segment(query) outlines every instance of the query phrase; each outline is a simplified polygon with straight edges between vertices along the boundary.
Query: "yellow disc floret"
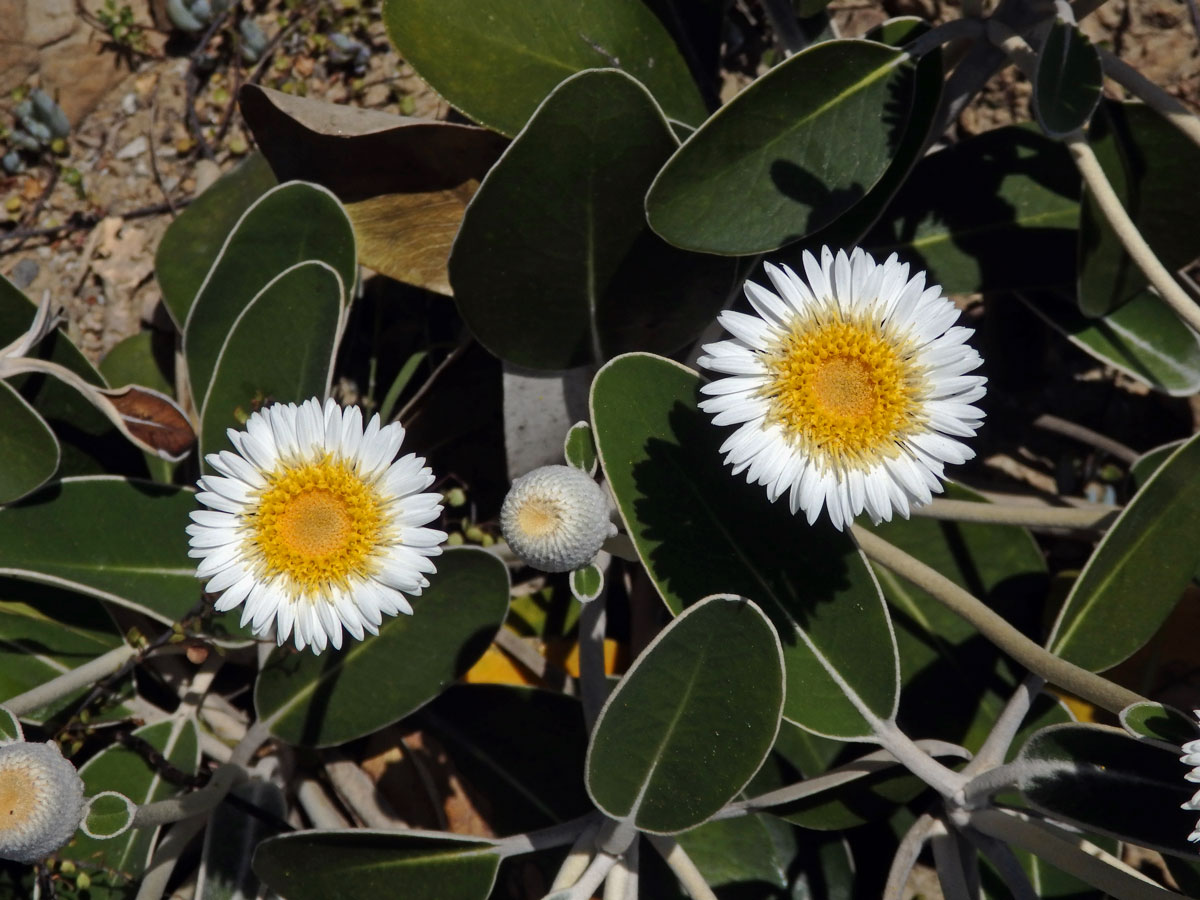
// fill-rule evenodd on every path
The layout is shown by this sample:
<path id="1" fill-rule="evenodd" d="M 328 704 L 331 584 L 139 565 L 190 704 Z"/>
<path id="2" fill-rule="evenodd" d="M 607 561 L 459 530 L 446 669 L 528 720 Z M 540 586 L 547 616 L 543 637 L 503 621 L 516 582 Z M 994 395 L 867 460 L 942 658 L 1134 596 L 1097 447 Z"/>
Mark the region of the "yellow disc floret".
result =
<path id="1" fill-rule="evenodd" d="M 833 468 L 856 465 L 896 453 L 897 442 L 921 425 L 920 398 L 923 382 L 921 372 L 911 363 L 908 349 L 871 321 L 844 318 L 835 314 L 828 321 L 798 317 L 791 327 L 767 352 L 765 359 L 770 378 L 762 393 L 770 403 L 767 421 L 781 425 L 789 440 Z"/>
<path id="2" fill-rule="evenodd" d="M 342 461 L 326 458 L 317 462 L 280 470 L 268 477 L 268 485 L 262 492 L 252 523 L 250 540 L 256 549 L 268 576 L 285 576 L 295 594 L 311 595 L 327 584 L 345 584 L 350 574 L 370 575 L 372 558 L 380 544 L 384 517 L 378 493 Z"/>
<path id="3" fill-rule="evenodd" d="M 0 772 L 0 828 L 22 828 L 36 814 L 40 804 L 44 802 L 45 798 L 25 768 L 8 768 Z"/>

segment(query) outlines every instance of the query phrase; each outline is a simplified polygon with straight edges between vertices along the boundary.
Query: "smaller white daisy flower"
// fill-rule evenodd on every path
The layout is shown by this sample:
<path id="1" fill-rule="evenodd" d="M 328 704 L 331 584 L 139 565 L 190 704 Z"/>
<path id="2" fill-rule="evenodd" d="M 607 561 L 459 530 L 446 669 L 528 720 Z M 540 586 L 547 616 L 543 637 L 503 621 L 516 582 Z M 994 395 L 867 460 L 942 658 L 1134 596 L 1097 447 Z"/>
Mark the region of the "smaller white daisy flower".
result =
<path id="1" fill-rule="evenodd" d="M 245 431 L 227 431 L 236 450 L 207 455 L 206 460 L 220 474 L 201 477 L 197 499 L 210 509 L 193 511 L 189 555 L 200 560 L 196 576 L 207 580 L 206 591 L 219 594 L 214 608 L 221 613 L 243 605 L 241 623 L 264 637 L 274 628 L 279 645 L 292 637 L 297 650 L 309 646 L 318 654 L 329 644 L 340 649 L 343 630 L 362 641 L 365 633 L 377 634 L 383 615 L 413 614 L 405 595 L 419 596 L 436 568 L 430 557 L 439 555 L 447 534 L 424 526 L 440 517 L 440 493 L 421 493 L 436 480 L 422 458 L 409 454 L 396 460 L 405 432 L 397 422 L 383 427 L 377 414 L 364 429 L 360 410 L 312 399 L 298 406 L 277 404 L 250 415 Z"/>
<path id="2" fill-rule="evenodd" d="M 570 466 L 552 465 L 536 469 L 515 480 L 502 505 L 501 516 L 502 531 L 512 551 L 529 565 L 547 572 L 567 572 L 592 563 L 606 538 L 616 533 L 616 527 L 611 523 L 605 491 L 586 473 Z"/>
<path id="3" fill-rule="evenodd" d="M 714 424 L 739 426 L 720 448 L 735 475 L 745 472 L 748 482 L 765 485 L 770 502 L 789 492 L 791 512 L 805 510 L 811 525 L 825 508 L 834 526 L 841 530 L 865 510 L 876 524 L 928 502 L 940 490 L 946 463 L 961 464 L 975 455 L 959 438 L 973 436 L 985 414 L 972 404 L 984 396 L 986 378 L 967 374 L 982 364 L 978 353 L 965 343 L 973 331 L 954 324 L 960 312 L 922 272 L 909 279 L 909 267 L 892 255 L 881 265 L 861 249 L 836 254 L 823 247 L 820 262 L 807 251 L 802 256 L 807 281 L 787 267 L 764 266 L 776 292 L 747 281 L 744 290 L 757 316 L 726 310 L 718 319 L 734 339 L 706 345 L 698 364 L 726 376 L 703 386 L 700 408 L 713 415 Z"/>
<path id="4" fill-rule="evenodd" d="M 24 863 L 35 863 L 56 852 L 70 840 L 79 826 L 83 812 L 83 784 L 74 766 L 63 755 L 55 742 L 35 743 L 16 741 L 0 745 L 0 857 Z"/>
<path id="5" fill-rule="evenodd" d="M 1186 765 L 1194 767 L 1183 777 L 1188 781 L 1194 783 L 1200 783 L 1200 738 L 1184 744 L 1182 748 L 1184 755 L 1179 758 Z M 1200 790 L 1198 790 L 1189 801 L 1181 805 L 1182 809 L 1192 811 L 1200 811 Z M 1188 837 L 1189 842 L 1200 842 L 1200 821 Z M 1200 709 L 1193 710 L 1193 714 L 1200 720 Z"/>

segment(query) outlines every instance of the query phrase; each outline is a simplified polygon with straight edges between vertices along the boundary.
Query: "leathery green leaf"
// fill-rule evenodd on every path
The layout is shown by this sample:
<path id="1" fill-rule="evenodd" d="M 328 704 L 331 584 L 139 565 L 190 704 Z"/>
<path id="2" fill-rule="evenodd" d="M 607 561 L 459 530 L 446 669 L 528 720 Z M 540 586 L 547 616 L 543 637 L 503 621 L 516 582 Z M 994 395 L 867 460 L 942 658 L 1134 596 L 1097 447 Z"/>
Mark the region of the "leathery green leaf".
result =
<path id="1" fill-rule="evenodd" d="M 0 422 L 4 423 L 0 431 L 0 505 L 16 501 L 46 482 L 56 471 L 60 458 L 59 444 L 53 433 L 36 411 L 18 392 L 4 381 L 0 381 Z"/>
<path id="2" fill-rule="evenodd" d="M 1195 535 L 1200 532 L 1200 435 L 1196 435 L 1178 448 L 1137 493 L 1109 529 L 1078 578 L 1059 615 L 1047 645 L 1052 653 L 1091 671 L 1103 671 L 1126 659 L 1150 639 L 1173 609 L 1197 568 Z"/>
<path id="3" fill-rule="evenodd" d="M 325 900 L 330 897 L 402 897 L 406 900 L 485 900 L 491 892 L 501 857 L 490 842 L 441 833 L 413 831 L 397 832 L 357 829 L 336 831 L 304 831 L 264 840 L 255 851 L 253 865 L 256 873 L 268 887 L 291 900 Z"/>
<path id="4" fill-rule="evenodd" d="M 1039 50 L 1034 80 L 1033 111 L 1043 130 L 1051 137 L 1060 138 L 1082 128 L 1088 123 L 1100 100 L 1103 77 L 1099 55 L 1090 42 L 1073 23 L 1055 19 Z"/>
<path id="5" fill-rule="evenodd" d="M 877 583 L 867 563 L 848 536 L 822 521 L 811 527 L 790 514 L 786 504 L 769 504 L 762 489 L 729 474 L 719 449 L 725 433 L 696 408 L 700 379 L 694 371 L 663 358 L 647 354 L 629 354 L 609 362 L 593 380 L 590 409 L 602 466 L 635 549 L 668 607 L 675 613 L 713 593 L 732 593 L 756 602 L 772 620 L 783 644 L 787 677 L 785 718 L 820 734 L 844 739 L 867 738 L 873 734 L 870 718 L 887 720 L 895 713 L 898 691 L 898 665 L 891 623 Z"/>
<path id="6" fill-rule="evenodd" d="M 647 194 L 646 209 L 651 227 L 666 240 L 686 249 L 732 256 L 771 251 L 824 227 L 861 200 L 883 176 L 897 151 L 905 130 L 912 102 L 914 64 L 897 49 L 865 40 L 831 40 L 812 45 L 761 76 L 717 112 L 686 141 L 662 169 Z"/>
<path id="7" fill-rule="evenodd" d="M 670 117 L 695 126 L 706 116 L 701 97 L 672 38 L 647 6 L 622 0 L 601 0 L 564 4 L 555 0 L 523 0 L 519 4 L 500 0 L 386 0 L 382 12 L 389 36 L 402 57 L 442 96 L 472 119 L 512 137 L 524 126 L 538 105 L 563 79 L 586 69 L 618 68 L 645 84 Z"/>
<path id="8" fill-rule="evenodd" d="M 782 652 L 775 630 L 756 605 L 738 597 L 718 595 L 701 601 L 685 610 L 656 637 L 612 691 L 596 723 L 588 750 L 586 773 L 588 791 L 599 808 L 612 817 L 653 833 L 676 833 L 703 823 L 741 790 L 760 767 L 776 738 L 783 701 Z"/>
<path id="9" fill-rule="evenodd" d="M 430 577 L 431 586 L 412 600 L 414 615 L 390 617 L 379 627 L 379 634 L 359 642 L 349 638 L 341 650 L 328 650 L 320 656 L 280 648 L 271 655 L 255 684 L 255 705 L 259 718 L 267 721 L 273 735 L 292 744 L 319 747 L 334 745 L 368 734 L 402 718 L 438 695 L 468 669 L 483 653 L 507 613 L 509 584 L 507 569 L 498 558 L 480 549 L 452 548 L 436 559 L 438 572 Z"/>

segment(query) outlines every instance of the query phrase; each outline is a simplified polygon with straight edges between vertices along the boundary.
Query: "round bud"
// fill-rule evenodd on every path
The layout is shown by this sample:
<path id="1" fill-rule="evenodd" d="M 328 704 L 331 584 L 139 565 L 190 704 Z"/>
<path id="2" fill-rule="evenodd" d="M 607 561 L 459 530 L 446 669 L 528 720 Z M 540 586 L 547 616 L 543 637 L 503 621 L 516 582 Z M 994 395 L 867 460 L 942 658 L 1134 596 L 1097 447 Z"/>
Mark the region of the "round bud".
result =
<path id="1" fill-rule="evenodd" d="M 36 862 L 57 851 L 71 839 L 80 823 L 83 811 L 83 784 L 74 766 L 62 756 L 60 749 L 54 742 L 38 743 L 12 742 L 0 746 L 0 857 L 24 863 Z"/>
<path id="2" fill-rule="evenodd" d="M 538 468 L 516 479 L 504 501 L 501 512 L 501 528 L 512 551 L 529 565 L 547 572 L 566 572 L 585 566 L 594 559 L 606 538 L 616 533 L 616 527 L 610 522 L 607 499 L 604 491 L 586 472 L 567 466 L 555 465 Z"/>

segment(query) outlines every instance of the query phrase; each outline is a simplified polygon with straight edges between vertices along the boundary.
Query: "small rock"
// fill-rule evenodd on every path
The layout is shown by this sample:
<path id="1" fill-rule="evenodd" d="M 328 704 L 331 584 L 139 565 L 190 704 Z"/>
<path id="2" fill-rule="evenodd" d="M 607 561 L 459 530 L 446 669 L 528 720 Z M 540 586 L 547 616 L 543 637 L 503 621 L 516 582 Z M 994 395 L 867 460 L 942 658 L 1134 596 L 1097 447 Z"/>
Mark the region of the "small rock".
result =
<path id="1" fill-rule="evenodd" d="M 135 138 L 123 147 L 115 154 L 115 158 L 119 160 L 131 160 L 145 153 L 148 145 L 147 138 L 143 135 Z"/>
<path id="2" fill-rule="evenodd" d="M 30 258 L 23 258 L 17 262 L 12 271 L 10 276 L 11 280 L 16 287 L 23 290 L 29 286 L 37 276 L 40 268 L 37 262 Z"/>
<path id="3" fill-rule="evenodd" d="M 138 99 L 135 93 L 131 92 L 124 95 L 121 101 L 121 110 L 127 115 L 132 115 L 136 113 L 138 109 Z"/>
<path id="4" fill-rule="evenodd" d="M 195 195 L 201 194 L 219 178 L 221 173 L 219 166 L 211 160 L 199 160 L 194 167 L 193 174 L 195 181 Z"/>

